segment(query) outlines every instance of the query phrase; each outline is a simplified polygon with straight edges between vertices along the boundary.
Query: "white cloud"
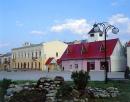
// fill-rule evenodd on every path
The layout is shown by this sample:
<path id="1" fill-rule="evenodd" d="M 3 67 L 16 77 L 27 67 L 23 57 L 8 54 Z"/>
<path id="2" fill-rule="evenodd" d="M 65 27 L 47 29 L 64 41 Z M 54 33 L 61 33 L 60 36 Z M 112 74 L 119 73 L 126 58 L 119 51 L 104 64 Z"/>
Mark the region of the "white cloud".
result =
<path id="1" fill-rule="evenodd" d="M 3 48 L 9 46 L 9 43 L 4 43 L 0 42 L 0 48 Z"/>
<path id="2" fill-rule="evenodd" d="M 126 16 L 123 14 L 116 14 L 114 15 L 113 15 L 109 18 L 109 22 L 110 24 L 119 26 L 119 29 L 121 33 L 130 33 L 130 18 Z"/>
<path id="3" fill-rule="evenodd" d="M 111 6 L 115 7 L 124 6 L 127 4 L 128 4 L 128 0 L 112 0 L 111 5 Z"/>
<path id="4" fill-rule="evenodd" d="M 22 22 L 18 21 L 16 21 L 16 26 L 21 27 L 24 25 Z"/>
<path id="5" fill-rule="evenodd" d="M 111 5 L 113 6 L 117 6 L 119 4 L 116 2 L 112 2 Z"/>
<path id="6" fill-rule="evenodd" d="M 90 29 L 91 28 L 89 23 L 88 23 L 86 19 L 66 19 L 65 21 L 59 24 L 56 24 L 51 27 L 51 31 L 54 32 L 58 32 L 58 33 L 66 31 L 69 31 L 75 34 L 83 35 L 87 33 L 88 33 L 88 32 Z"/>
<path id="7" fill-rule="evenodd" d="M 44 35 L 45 33 L 46 32 L 36 30 L 32 30 L 30 33 L 30 34 L 37 35 Z"/>

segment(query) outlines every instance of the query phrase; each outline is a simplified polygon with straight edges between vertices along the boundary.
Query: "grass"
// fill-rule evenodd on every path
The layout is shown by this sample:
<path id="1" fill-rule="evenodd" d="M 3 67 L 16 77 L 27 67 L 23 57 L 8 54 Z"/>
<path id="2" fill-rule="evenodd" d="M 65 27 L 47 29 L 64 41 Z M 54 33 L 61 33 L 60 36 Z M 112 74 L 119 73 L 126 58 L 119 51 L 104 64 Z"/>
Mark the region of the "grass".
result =
<path id="1" fill-rule="evenodd" d="M 90 81 L 88 85 L 89 86 L 94 87 L 105 88 L 113 86 L 111 87 L 117 87 L 118 88 L 120 92 L 120 96 L 116 98 L 101 99 L 89 99 L 89 102 L 130 102 L 130 80 L 126 81 L 109 81 L 108 84 L 103 83 L 105 82 L 94 81 Z M 19 84 L 23 84 L 27 82 L 32 83 L 37 81 L 33 81 L 27 80 L 28 81 L 22 80 L 24 81 L 14 81 L 14 83 Z M 73 85 L 73 82 L 71 81 L 67 81 L 67 83 L 70 83 L 68 84 Z M 1 97 L 1 87 L 0 89 L 0 99 Z M 1 84 L 2 80 L 1 82 L 0 80 L 0 86 Z"/>
<path id="2" fill-rule="evenodd" d="M 117 87 L 118 88 L 120 92 L 120 96 L 119 96 L 116 98 L 102 99 L 92 99 L 91 98 L 92 102 L 130 102 L 130 80 L 128 81 L 109 81 L 108 84 L 106 84 L 103 82 L 95 82 L 97 81 L 93 82 L 90 82 L 88 86 L 94 87 L 105 88 L 113 86 L 111 87 Z"/>
<path id="3" fill-rule="evenodd" d="M 86 86 L 91 87 L 96 87 L 101 88 L 114 87 L 118 88 L 120 92 L 120 96 L 116 97 L 118 98 L 113 98 L 99 99 L 89 99 L 89 102 L 130 102 L 130 80 L 126 80 L 128 81 L 108 81 L 108 83 L 106 84 L 102 81 L 90 81 L 88 85 Z M 71 85 L 73 85 L 73 82 L 71 81 L 66 82 L 69 83 Z"/>

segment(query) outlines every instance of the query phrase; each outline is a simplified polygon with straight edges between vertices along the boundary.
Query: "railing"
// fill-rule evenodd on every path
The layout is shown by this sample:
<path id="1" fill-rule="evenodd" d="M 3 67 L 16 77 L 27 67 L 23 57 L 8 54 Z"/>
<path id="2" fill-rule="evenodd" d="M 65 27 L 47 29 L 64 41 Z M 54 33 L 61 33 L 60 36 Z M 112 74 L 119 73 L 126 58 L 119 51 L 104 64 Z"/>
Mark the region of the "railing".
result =
<path id="1" fill-rule="evenodd" d="M 32 57 L 32 60 L 35 61 L 39 58 L 36 57 Z"/>

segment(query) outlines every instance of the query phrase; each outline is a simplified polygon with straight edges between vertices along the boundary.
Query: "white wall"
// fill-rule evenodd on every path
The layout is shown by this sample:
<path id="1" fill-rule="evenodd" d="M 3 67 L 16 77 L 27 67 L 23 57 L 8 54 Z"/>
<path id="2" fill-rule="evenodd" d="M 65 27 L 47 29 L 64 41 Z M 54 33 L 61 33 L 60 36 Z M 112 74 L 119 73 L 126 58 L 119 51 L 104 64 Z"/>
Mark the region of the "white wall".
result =
<path id="1" fill-rule="evenodd" d="M 104 40 L 104 34 L 101 36 L 99 36 L 99 33 L 95 33 L 94 36 L 95 37 L 91 37 L 89 33 L 88 41 L 91 42 L 99 41 Z"/>
<path id="2" fill-rule="evenodd" d="M 127 48 L 127 65 L 130 69 L 130 46 L 128 47 Z"/>
<path id="3" fill-rule="evenodd" d="M 121 41 L 118 41 L 111 56 L 110 58 L 111 60 L 110 59 L 111 63 L 111 71 L 124 71 L 126 67 L 126 61 L 125 52 L 123 47 L 120 42 Z"/>

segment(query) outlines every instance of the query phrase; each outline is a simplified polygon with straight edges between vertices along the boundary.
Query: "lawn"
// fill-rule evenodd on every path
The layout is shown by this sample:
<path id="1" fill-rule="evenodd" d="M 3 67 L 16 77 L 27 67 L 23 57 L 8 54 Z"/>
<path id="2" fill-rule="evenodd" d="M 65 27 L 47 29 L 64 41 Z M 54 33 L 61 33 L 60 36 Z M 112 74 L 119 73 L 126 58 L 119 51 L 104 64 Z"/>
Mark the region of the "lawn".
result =
<path id="1" fill-rule="evenodd" d="M 90 81 L 88 85 L 88 86 L 95 87 L 103 88 L 110 87 L 110 86 L 117 87 L 120 91 L 120 96 L 116 98 L 101 99 L 89 99 L 89 102 L 130 102 L 130 80 L 128 81 L 109 81 L 108 84 L 104 84 L 104 82 L 94 81 Z M 29 83 L 34 82 L 36 81 L 34 81 L 16 81 L 14 82 L 19 84 L 22 83 L 31 82 Z M 72 82 L 66 82 L 72 85 L 74 83 Z M 0 94 L 1 92 L 1 87 L 0 89 Z M 1 93 L 0 95 L 0 100 L 1 98 Z M 0 83 L 1 85 L 1 80 Z"/>
<path id="2" fill-rule="evenodd" d="M 102 81 L 90 81 L 88 85 L 89 88 L 89 86 L 92 87 L 105 88 L 110 87 L 114 87 L 118 88 L 120 92 L 120 96 L 116 98 L 101 99 L 89 99 L 89 102 L 130 102 L 130 80 L 126 80 L 128 81 L 110 81 L 106 84 Z M 72 82 L 67 82 L 72 85 L 74 83 Z"/>
<path id="3" fill-rule="evenodd" d="M 108 84 L 104 84 L 104 82 L 90 82 L 88 86 L 94 87 L 98 87 L 102 88 L 111 87 L 109 86 L 117 87 L 118 88 L 120 92 L 120 96 L 116 98 L 102 99 L 94 99 L 96 100 L 92 99 L 93 100 L 89 102 L 130 102 L 130 80 L 128 81 L 109 81 Z"/>

